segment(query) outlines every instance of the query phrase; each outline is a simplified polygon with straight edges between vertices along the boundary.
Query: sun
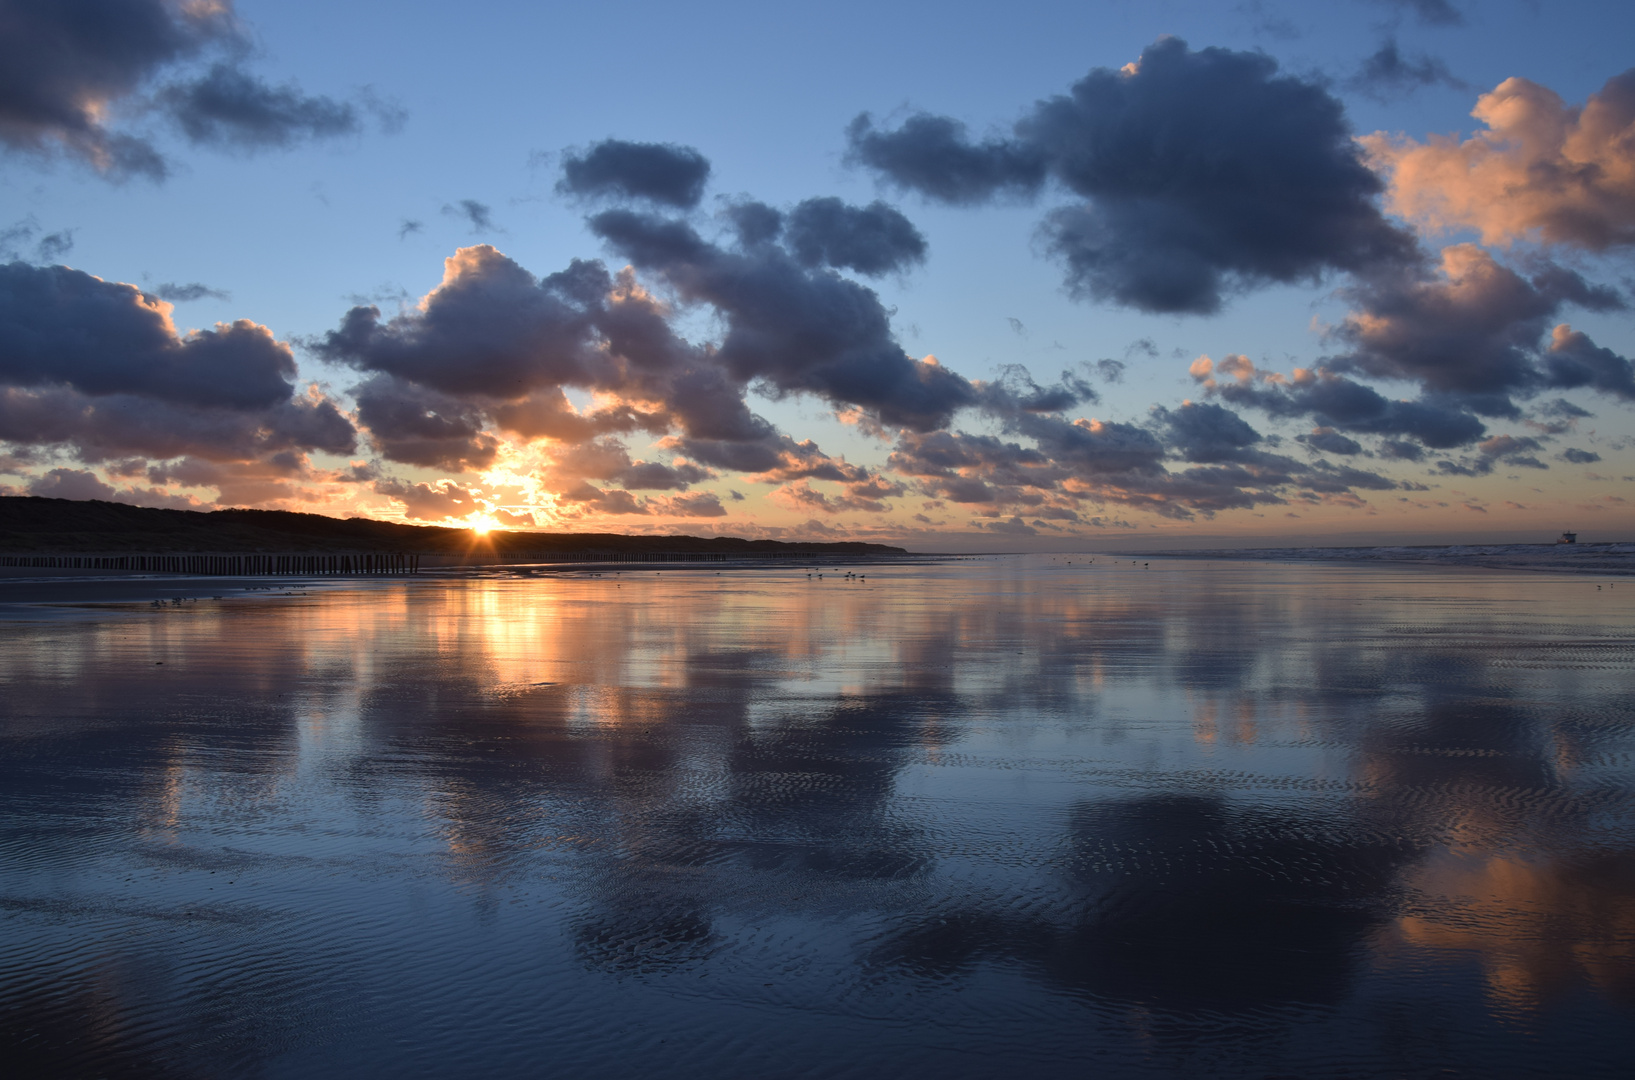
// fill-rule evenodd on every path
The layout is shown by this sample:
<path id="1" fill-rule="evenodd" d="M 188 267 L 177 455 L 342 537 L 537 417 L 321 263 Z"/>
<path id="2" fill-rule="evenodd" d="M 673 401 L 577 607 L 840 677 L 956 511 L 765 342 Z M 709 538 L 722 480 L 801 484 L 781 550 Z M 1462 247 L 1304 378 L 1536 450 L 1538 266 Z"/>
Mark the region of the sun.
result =
<path id="1" fill-rule="evenodd" d="M 501 527 L 499 522 L 487 515 L 478 515 L 468 520 L 468 527 L 479 536 L 485 536 L 493 530 Z"/>

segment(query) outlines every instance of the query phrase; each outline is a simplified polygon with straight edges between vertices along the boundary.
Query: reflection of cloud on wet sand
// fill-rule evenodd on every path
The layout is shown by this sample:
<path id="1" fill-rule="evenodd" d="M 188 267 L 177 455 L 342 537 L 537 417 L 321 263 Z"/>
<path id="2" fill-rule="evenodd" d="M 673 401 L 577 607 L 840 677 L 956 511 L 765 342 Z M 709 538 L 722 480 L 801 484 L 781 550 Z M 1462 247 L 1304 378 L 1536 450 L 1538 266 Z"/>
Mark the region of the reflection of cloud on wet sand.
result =
<path id="1" fill-rule="evenodd" d="M 1635 1006 L 1635 852 L 1623 851 L 1540 860 L 1501 855 L 1439 858 L 1410 870 L 1402 883 L 1418 899 L 1382 933 L 1381 950 L 1392 963 L 1414 963 L 1411 954 L 1419 949 L 1469 955 L 1480 961 L 1488 993 L 1502 1006 L 1537 1011 L 1586 985 L 1626 1006 Z"/>
<path id="2" fill-rule="evenodd" d="M 21 633 L 0 657 L 0 731 L 29 752 L 0 757 L 0 808 L 66 792 L 51 828 L 53 858 L 138 866 L 181 882 L 167 902 L 206 911 L 211 869 L 243 874 L 272 848 L 303 853 L 275 875 L 402 932 L 423 968 L 480 1002 L 467 956 L 443 944 L 469 921 L 500 950 L 558 954 L 556 984 L 509 983 L 507 1005 L 561 993 L 606 1008 L 628 987 L 712 986 L 729 1001 L 798 992 L 900 1031 L 922 1013 L 950 1031 L 998 1008 L 1037 1044 L 1210 1062 L 1229 1052 L 1296 1063 L 1321 1016 L 1335 1046 L 1377 1061 L 1391 1040 L 1364 1008 L 1432 973 L 1449 1012 L 1631 1000 L 1630 851 L 1617 827 L 1629 798 L 1615 767 L 1630 736 L 1627 632 L 1600 625 L 1593 678 L 1547 619 L 1517 623 L 1515 601 L 1487 607 L 1480 579 L 1437 578 L 1439 595 L 1418 598 L 1378 569 L 1067 575 L 1006 564 L 906 572 L 871 568 L 868 586 L 781 574 L 657 573 L 375 586 Z M 329 960 L 314 949 L 290 954 L 290 977 L 264 987 L 262 1012 L 302 1031 L 289 1008 Z M 164 987 L 156 979 L 112 983 L 111 1016 L 139 1017 Z M 166 997 L 175 1030 L 198 1034 L 213 1021 L 206 998 Z M 174 955 L 140 937 L 109 938 L 132 971 Z M 95 975 L 67 953 L 53 961 L 58 986 L 80 987 Z M 345 973 L 379 974 L 374 957 L 339 949 Z M 81 1007 L 70 993 L 39 1024 Z M 75 838 L 118 826 L 90 849 Z"/>

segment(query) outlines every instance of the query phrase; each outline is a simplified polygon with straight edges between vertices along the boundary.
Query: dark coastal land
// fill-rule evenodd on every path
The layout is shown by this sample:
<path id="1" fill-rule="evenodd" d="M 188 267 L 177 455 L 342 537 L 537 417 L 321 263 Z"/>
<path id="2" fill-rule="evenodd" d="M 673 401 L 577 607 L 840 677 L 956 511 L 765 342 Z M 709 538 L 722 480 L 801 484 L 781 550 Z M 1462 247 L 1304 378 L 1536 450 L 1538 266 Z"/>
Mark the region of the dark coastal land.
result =
<path id="1" fill-rule="evenodd" d="M 31 497 L 0 497 L 0 555 L 267 553 L 363 554 L 396 552 L 469 561 L 553 561 L 665 556 L 758 559 L 810 556 L 887 556 L 908 554 L 901 548 L 863 542 L 799 543 L 731 537 L 662 536 L 501 530 L 490 532 L 271 510 L 231 509 L 208 512 L 137 507 L 119 503 Z"/>

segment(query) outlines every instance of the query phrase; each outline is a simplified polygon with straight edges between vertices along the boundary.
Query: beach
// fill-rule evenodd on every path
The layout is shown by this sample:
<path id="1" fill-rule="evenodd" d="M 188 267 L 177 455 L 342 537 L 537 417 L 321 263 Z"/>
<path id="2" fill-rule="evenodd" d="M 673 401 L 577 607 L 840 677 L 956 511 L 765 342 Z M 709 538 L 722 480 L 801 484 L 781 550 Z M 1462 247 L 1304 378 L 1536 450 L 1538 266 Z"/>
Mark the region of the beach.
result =
<path id="1" fill-rule="evenodd" d="M 858 565 L 577 569 L 261 583 L 107 582 L 0 584 L 0 1019 L 16 1063 L 62 1075 L 893 1076 L 1629 1075 L 1635 965 L 1635 585 L 1605 577 L 1451 567 L 1040 555 Z"/>

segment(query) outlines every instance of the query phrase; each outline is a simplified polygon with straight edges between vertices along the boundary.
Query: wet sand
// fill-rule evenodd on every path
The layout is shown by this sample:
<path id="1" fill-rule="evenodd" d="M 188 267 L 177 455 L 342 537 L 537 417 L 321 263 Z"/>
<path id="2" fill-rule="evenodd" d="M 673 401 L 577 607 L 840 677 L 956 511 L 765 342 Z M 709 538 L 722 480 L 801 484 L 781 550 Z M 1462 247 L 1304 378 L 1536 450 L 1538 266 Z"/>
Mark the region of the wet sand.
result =
<path id="1" fill-rule="evenodd" d="M 1635 593 L 1584 577 L 1436 568 L 1152 560 L 1151 568 L 1044 556 L 918 565 L 741 571 L 710 568 L 325 582 L 302 596 L 232 595 L 177 605 L 22 605 L 0 613 L 0 1048 L 13 1067 L 48 1075 L 307 1076 L 1625 1076 L 1635 1063 Z"/>

